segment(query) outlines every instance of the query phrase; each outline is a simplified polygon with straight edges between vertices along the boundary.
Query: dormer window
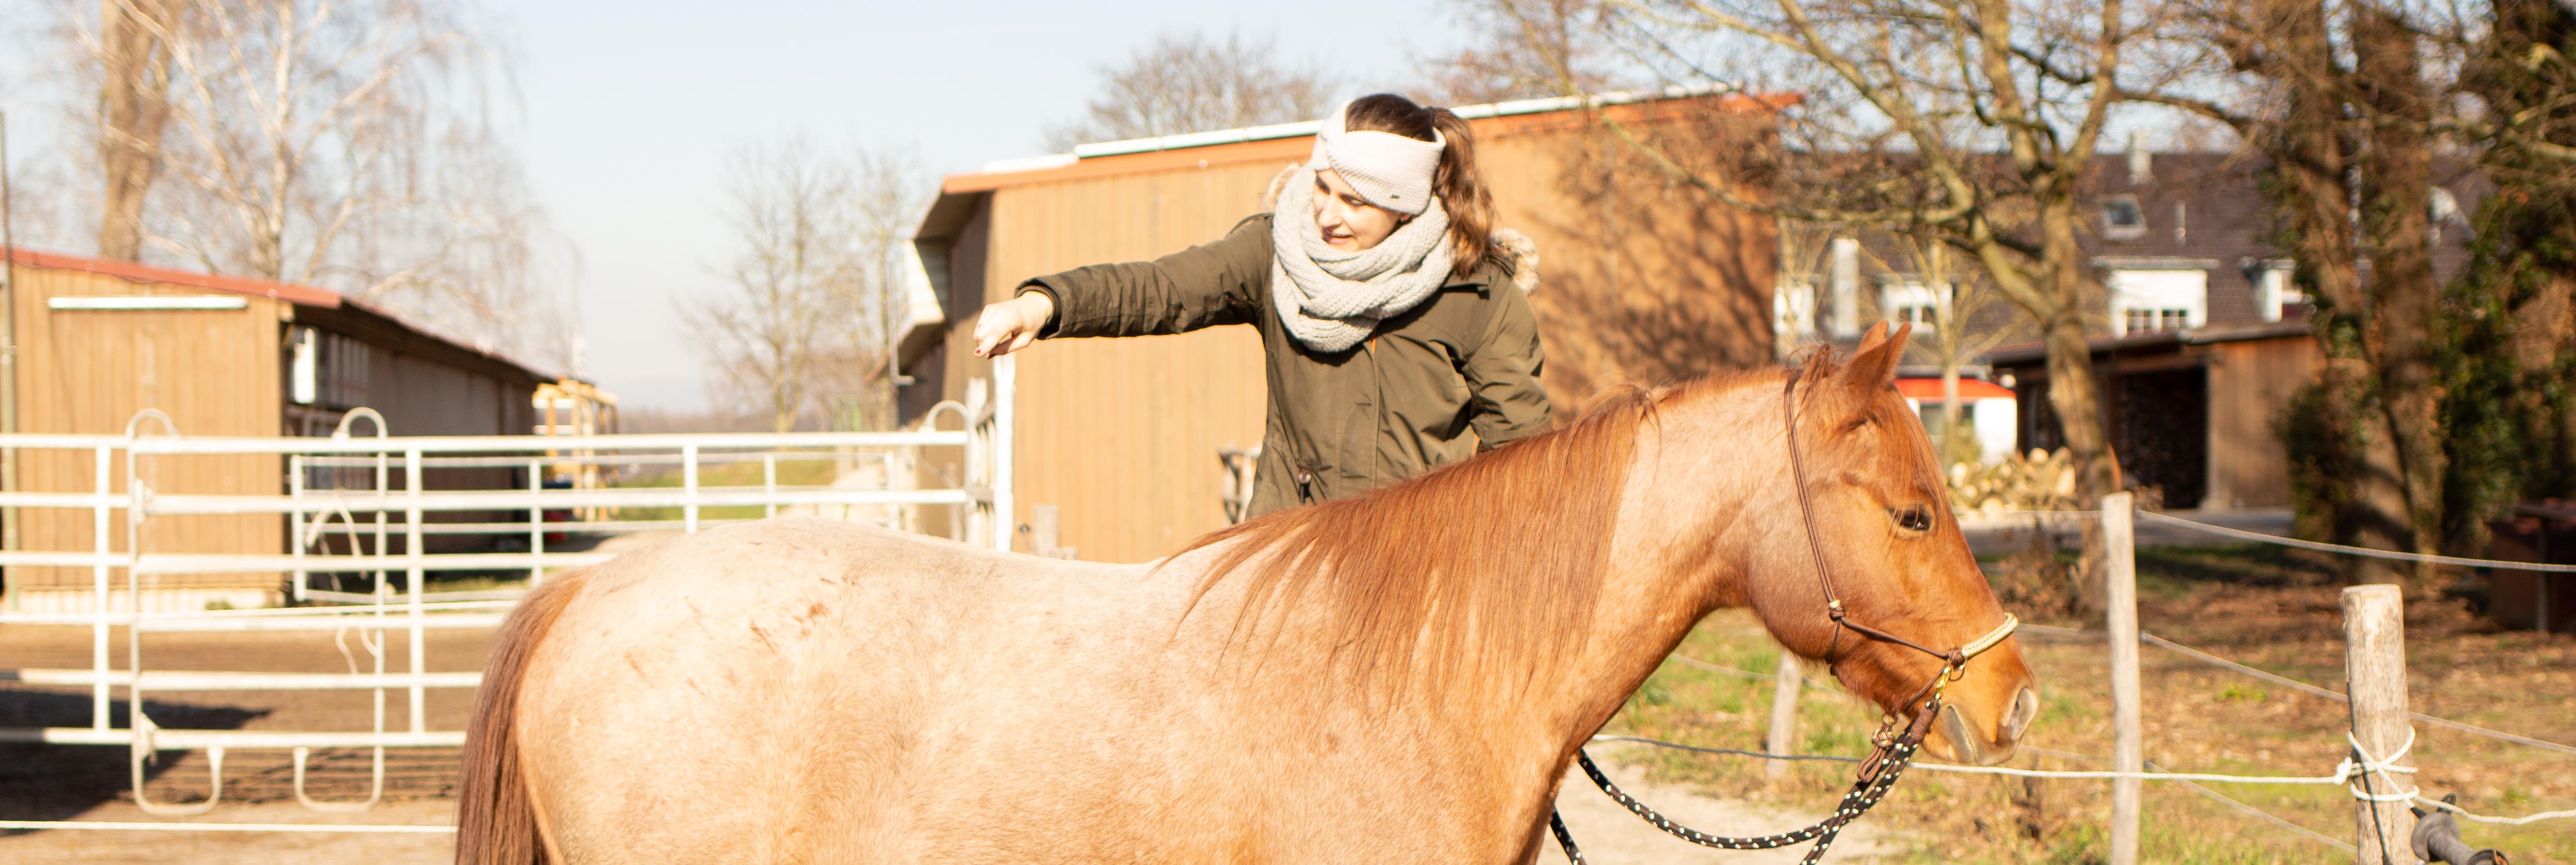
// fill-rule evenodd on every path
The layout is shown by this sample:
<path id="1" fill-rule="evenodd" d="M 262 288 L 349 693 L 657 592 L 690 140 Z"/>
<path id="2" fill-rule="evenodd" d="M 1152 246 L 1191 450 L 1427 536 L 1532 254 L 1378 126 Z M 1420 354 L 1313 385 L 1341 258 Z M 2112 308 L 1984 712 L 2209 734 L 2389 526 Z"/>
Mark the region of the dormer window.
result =
<path id="1" fill-rule="evenodd" d="M 2108 309 L 2114 333 L 2121 334 L 2189 329 L 2205 326 L 2207 318 L 2207 271 L 2189 266 L 2200 261 L 2157 262 L 2145 259 L 2131 266 L 2111 269 L 2105 274 L 2105 286 L 2109 291 Z"/>
<path id="2" fill-rule="evenodd" d="M 2101 235 L 2105 240 L 2124 241 L 2140 239 L 2145 235 L 2147 228 L 2142 207 L 2134 196 L 2122 195 L 2105 199 L 2101 205 Z"/>
<path id="3" fill-rule="evenodd" d="M 1926 335 L 1940 323 L 1941 290 L 1936 286 L 1913 280 L 1902 280 L 1889 283 L 1881 287 L 1880 308 L 1890 325 L 1914 323 L 1917 335 Z"/>

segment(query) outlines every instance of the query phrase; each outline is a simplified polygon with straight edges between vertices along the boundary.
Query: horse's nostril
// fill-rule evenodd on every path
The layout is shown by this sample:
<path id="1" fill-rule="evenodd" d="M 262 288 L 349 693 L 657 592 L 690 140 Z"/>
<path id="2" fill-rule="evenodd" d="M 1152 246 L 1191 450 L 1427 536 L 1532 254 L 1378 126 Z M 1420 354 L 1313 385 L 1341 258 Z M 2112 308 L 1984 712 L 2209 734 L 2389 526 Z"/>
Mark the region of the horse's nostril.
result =
<path id="1" fill-rule="evenodd" d="M 2026 732 L 2029 726 L 2035 719 L 2039 709 L 2039 703 L 2033 691 L 2025 686 L 2017 694 L 2004 724 L 2002 742 L 2007 743 L 2017 742 Z"/>

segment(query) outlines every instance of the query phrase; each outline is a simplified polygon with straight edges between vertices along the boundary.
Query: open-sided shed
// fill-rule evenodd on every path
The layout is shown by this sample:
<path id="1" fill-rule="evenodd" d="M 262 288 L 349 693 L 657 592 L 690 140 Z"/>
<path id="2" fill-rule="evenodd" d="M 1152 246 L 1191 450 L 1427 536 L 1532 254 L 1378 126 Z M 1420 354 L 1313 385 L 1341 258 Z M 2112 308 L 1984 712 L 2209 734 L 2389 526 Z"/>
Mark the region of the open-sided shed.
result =
<path id="1" fill-rule="evenodd" d="M 2276 427 L 2292 395 L 2324 361 L 2304 320 L 2285 323 L 2217 326 L 2095 337 L 2091 344 L 2094 369 L 2105 396 L 2115 452 L 2122 470 L 2141 484 L 2158 488 L 2165 507 L 2218 509 L 2285 507 L 2291 503 L 2287 458 Z M 2043 348 L 2032 345 L 2001 348 L 1986 358 L 1998 373 L 2011 375 L 2022 409 L 2017 447 L 2054 449 L 2063 445 L 2054 410 L 2047 400 L 2048 375 Z"/>

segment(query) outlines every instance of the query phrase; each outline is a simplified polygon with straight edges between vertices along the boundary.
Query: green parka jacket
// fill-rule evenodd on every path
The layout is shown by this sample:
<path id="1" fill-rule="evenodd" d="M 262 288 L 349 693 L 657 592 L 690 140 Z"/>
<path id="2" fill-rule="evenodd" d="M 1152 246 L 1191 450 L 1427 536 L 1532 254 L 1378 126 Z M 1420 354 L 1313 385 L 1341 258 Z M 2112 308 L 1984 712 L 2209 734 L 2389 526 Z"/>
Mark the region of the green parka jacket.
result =
<path id="1" fill-rule="evenodd" d="M 1225 238 L 1146 262 L 1097 265 L 1030 279 L 1019 290 L 1049 294 L 1056 312 L 1041 338 L 1169 335 L 1217 325 L 1250 324 L 1259 328 L 1267 360 L 1268 412 L 1250 514 L 1363 492 L 1544 430 L 1550 425 L 1550 403 L 1538 380 L 1543 360 L 1533 312 L 1499 250 L 1466 278 L 1456 278 L 1410 312 L 1382 321 L 1375 334 L 1357 348 L 1331 354 L 1313 351 L 1285 331 L 1270 296 L 1273 248 L 1270 215 L 1244 219 Z"/>

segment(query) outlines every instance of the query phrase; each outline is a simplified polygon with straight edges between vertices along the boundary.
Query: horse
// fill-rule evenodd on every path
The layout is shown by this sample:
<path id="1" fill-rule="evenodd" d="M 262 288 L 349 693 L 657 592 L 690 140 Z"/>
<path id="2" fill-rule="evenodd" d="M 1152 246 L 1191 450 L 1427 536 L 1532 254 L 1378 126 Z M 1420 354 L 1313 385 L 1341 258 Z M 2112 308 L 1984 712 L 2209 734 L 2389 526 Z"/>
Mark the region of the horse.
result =
<path id="1" fill-rule="evenodd" d="M 461 780 L 457 863 L 872 862 L 1533 862 L 1571 760 L 1702 618 L 1722 607 L 1750 607 L 1787 651 L 1821 662 L 1853 693 L 1901 716 L 1934 678 L 1952 675 L 1925 751 L 1948 760 L 1989 765 L 2006 759 L 2036 713 L 2032 673 L 2008 637 L 1960 667 L 1885 640 L 1860 638 L 1827 608 L 1927 646 L 1964 646 L 2007 620 L 1954 523 L 1926 433 L 1891 385 L 1906 334 L 1877 327 L 1846 360 L 1824 352 L 1795 367 L 1724 374 L 1608 400 L 1560 428 L 1353 498 L 1279 511 L 1203 537 L 1177 555 L 1137 566 L 1011 555 L 869 526 L 791 517 L 721 527 L 627 555 L 533 590 L 499 630 L 469 727 Z"/>

